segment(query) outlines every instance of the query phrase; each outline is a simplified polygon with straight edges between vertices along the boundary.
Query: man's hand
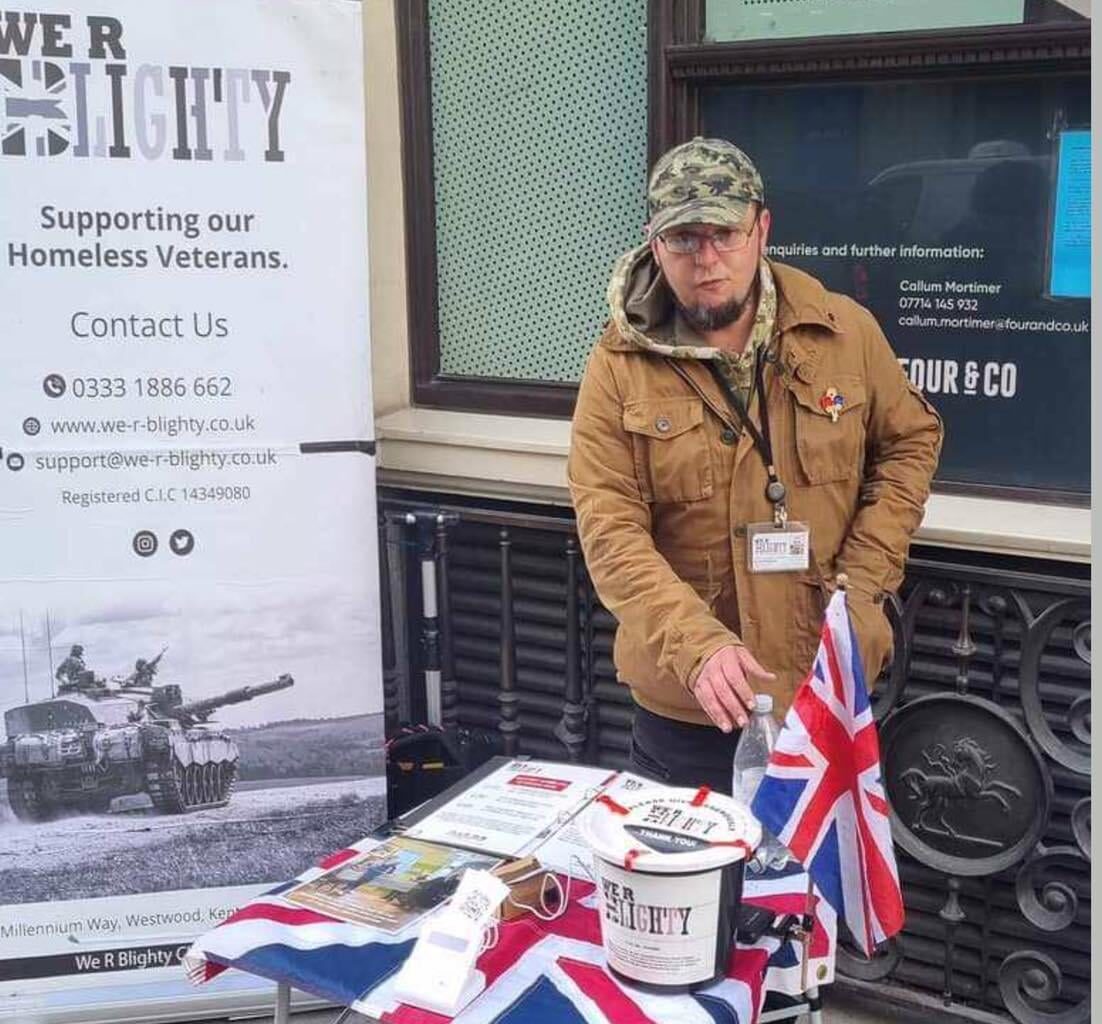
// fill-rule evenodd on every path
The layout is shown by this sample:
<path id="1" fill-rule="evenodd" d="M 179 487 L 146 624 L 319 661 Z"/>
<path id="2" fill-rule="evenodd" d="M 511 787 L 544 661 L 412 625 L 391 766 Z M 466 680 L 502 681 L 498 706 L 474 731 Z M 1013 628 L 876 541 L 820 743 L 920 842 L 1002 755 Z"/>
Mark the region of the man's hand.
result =
<path id="1" fill-rule="evenodd" d="M 744 646 L 731 645 L 721 648 L 705 662 L 693 686 L 693 693 L 702 708 L 723 732 L 728 733 L 735 727 L 742 728 L 747 723 L 747 712 L 754 707 L 755 695 L 748 678 L 776 679 L 775 674 L 764 669 Z"/>

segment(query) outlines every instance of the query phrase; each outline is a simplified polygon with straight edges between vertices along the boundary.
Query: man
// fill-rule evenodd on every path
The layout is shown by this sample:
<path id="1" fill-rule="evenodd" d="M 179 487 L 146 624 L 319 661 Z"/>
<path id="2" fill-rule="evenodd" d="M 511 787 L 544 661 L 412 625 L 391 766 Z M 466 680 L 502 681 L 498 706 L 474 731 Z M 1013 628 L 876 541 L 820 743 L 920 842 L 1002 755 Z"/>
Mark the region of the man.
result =
<path id="1" fill-rule="evenodd" d="M 608 289 L 612 319 L 587 363 L 574 416 L 568 476 L 586 563 L 600 598 L 619 622 L 613 653 L 618 677 L 630 687 L 635 704 L 632 744 L 633 769 L 676 785 L 706 784 L 729 794 L 734 746 L 758 691 L 773 695 L 775 712 L 782 716 L 812 662 L 825 603 L 840 573 L 848 576 L 848 605 L 870 686 L 889 658 L 893 638 L 882 603 L 901 583 L 908 543 L 921 518 L 943 438 L 940 418 L 908 381 L 872 315 L 848 298 L 828 291 L 811 276 L 765 258 L 771 219 L 759 174 L 745 154 L 726 141 L 697 138 L 668 152 L 655 165 L 648 187 L 648 241 L 618 260 Z"/>
<path id="2" fill-rule="evenodd" d="M 152 685 L 155 668 L 151 668 L 148 662 L 143 658 L 138 658 L 135 663 L 134 673 L 132 673 L 130 685 L 137 687 L 147 687 Z"/>
<path id="3" fill-rule="evenodd" d="M 126 685 L 143 688 L 147 688 L 153 686 L 159 663 L 167 647 L 163 649 L 152 661 L 141 658 L 136 659 L 134 672 L 127 678 Z"/>
<path id="4" fill-rule="evenodd" d="M 65 692 L 79 688 L 84 685 L 86 668 L 83 656 L 83 647 L 79 644 L 73 644 L 69 654 L 58 667 L 55 673 L 55 677 L 60 683 L 59 692 Z"/>

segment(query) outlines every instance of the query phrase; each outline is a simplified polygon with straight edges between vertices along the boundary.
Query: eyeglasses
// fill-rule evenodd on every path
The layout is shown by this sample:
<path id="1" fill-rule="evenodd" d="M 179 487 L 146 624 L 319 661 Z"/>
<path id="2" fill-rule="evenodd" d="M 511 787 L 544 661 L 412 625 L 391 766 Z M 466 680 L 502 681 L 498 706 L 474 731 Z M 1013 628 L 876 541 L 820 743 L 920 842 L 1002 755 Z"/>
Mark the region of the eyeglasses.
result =
<path id="1" fill-rule="evenodd" d="M 717 252 L 726 253 L 739 251 L 745 249 L 757 223 L 758 217 L 756 214 L 749 228 L 738 227 L 720 228 L 707 232 L 696 232 L 680 230 L 665 232 L 659 236 L 670 252 L 680 255 L 696 254 L 702 247 L 705 240 L 709 241 Z"/>

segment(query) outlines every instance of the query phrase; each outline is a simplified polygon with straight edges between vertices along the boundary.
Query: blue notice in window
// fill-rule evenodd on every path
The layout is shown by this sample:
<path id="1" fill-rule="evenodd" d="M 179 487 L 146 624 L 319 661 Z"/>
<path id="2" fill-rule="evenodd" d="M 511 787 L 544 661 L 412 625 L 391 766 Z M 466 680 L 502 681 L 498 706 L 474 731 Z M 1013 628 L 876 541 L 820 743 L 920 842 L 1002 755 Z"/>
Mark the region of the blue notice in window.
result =
<path id="1" fill-rule="evenodd" d="M 1090 130 L 1073 130 L 1060 133 L 1052 239 L 1051 273 L 1049 290 L 1052 297 L 1090 297 L 1091 195 L 1090 170 Z"/>

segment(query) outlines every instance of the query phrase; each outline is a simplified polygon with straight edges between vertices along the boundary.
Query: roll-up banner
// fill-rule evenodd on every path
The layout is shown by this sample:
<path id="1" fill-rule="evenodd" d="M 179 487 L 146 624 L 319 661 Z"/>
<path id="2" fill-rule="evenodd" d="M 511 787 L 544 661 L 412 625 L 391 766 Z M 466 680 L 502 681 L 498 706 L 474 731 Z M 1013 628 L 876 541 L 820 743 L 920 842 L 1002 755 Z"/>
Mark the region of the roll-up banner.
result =
<path id="1" fill-rule="evenodd" d="M 26 1021 L 143 1020 L 171 1005 L 178 1014 L 270 1003 L 272 986 L 240 975 L 209 991 L 188 989 L 178 962 L 184 947 L 250 897 L 373 829 L 385 816 L 374 471 L 367 305 L 367 231 L 360 6 L 351 0 L 4 0 L 0 5 L 0 818 L 0 1017 Z"/>

